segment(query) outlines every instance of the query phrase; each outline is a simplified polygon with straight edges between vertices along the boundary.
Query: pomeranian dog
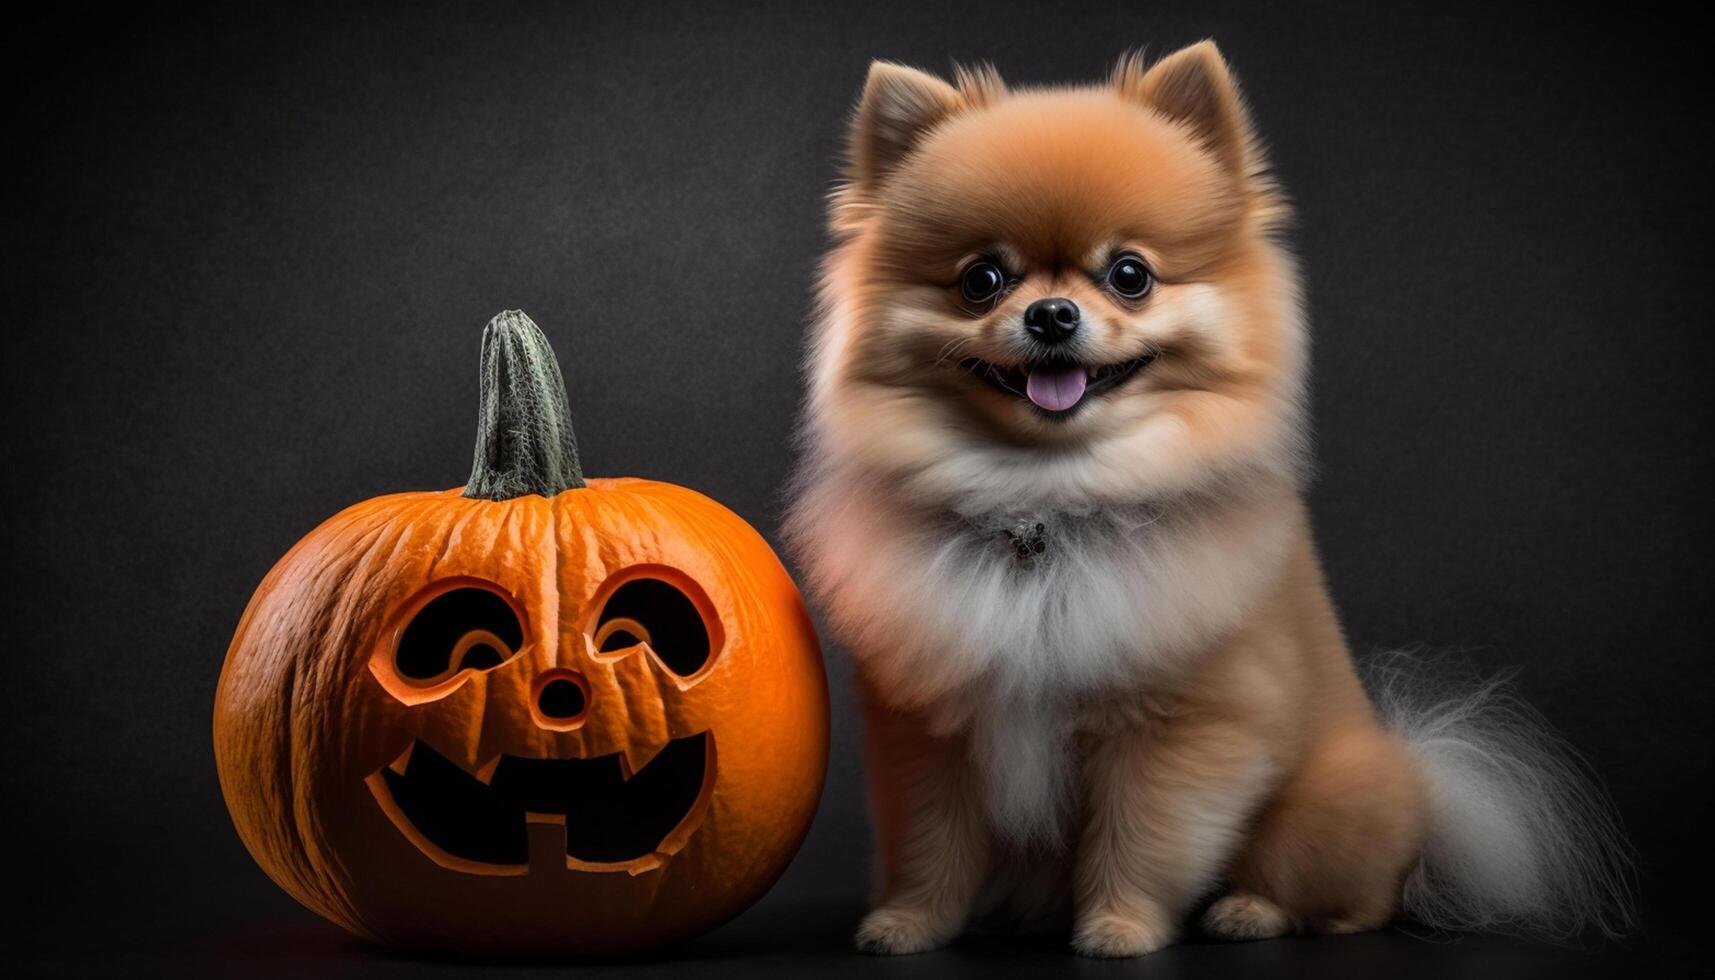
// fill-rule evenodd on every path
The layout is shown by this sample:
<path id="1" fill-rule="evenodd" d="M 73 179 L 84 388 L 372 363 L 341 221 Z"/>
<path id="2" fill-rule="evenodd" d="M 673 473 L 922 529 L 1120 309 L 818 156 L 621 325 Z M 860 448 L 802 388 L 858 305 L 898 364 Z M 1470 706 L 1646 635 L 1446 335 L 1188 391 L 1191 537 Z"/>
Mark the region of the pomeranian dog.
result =
<path id="1" fill-rule="evenodd" d="M 951 83 L 897 64 L 874 63 L 850 128 L 848 177 L 833 195 L 805 418 L 787 536 L 832 627 L 857 658 L 881 884 L 856 940 L 863 951 L 909 954 L 947 943 L 978 918 L 1071 920 L 1075 952 L 1106 957 L 1143 955 L 1171 943 L 1196 911 L 1204 933 L 1230 940 L 1379 929 L 1403 912 L 1430 927 L 1499 929 L 1565 936 L 1589 928 L 1615 932 L 1629 925 L 1629 856 L 1605 796 L 1537 715 L 1492 683 L 1452 691 L 1424 686 L 1411 660 L 1383 660 L 1361 680 L 1323 582 L 1303 498 L 1307 467 L 1307 340 L 1299 277 L 1282 237 L 1289 215 L 1224 58 L 1206 41 L 1149 64 L 1128 56 L 1104 85 L 1011 91 L 992 69 L 961 70 Z"/>

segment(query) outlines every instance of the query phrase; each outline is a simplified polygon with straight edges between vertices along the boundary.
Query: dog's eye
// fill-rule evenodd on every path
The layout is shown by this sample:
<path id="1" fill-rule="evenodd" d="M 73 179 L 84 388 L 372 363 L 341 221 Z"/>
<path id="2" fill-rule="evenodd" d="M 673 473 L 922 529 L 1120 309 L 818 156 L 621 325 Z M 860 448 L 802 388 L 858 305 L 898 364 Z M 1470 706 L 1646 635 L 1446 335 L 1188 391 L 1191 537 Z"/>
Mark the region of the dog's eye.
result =
<path id="1" fill-rule="evenodd" d="M 1134 253 L 1126 253 L 1119 256 L 1109 267 L 1106 278 L 1109 286 L 1116 294 L 1128 299 L 1137 299 L 1146 294 L 1152 285 L 1152 276 L 1141 258 Z"/>
<path id="2" fill-rule="evenodd" d="M 999 294 L 1006 284 L 1006 276 L 1002 269 L 990 260 L 979 260 L 966 267 L 960 278 L 960 287 L 963 298 L 969 303 L 978 304 L 987 302 Z"/>

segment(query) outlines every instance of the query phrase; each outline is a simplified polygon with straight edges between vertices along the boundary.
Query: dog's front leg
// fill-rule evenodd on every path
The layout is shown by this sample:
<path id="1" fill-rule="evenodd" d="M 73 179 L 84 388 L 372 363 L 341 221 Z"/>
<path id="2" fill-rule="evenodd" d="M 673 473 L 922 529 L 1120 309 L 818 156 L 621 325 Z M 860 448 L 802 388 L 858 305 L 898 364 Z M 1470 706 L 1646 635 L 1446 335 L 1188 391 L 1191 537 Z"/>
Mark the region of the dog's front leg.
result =
<path id="1" fill-rule="evenodd" d="M 866 727 L 866 748 L 872 813 L 882 865 L 882 895 L 857 932 L 856 945 L 865 952 L 895 954 L 923 952 L 945 944 L 962 930 L 989 865 L 990 836 L 982 808 L 980 787 L 963 737 L 932 736 L 921 717 L 882 704 L 865 685 L 860 684 Z"/>
<path id="2" fill-rule="evenodd" d="M 1189 906 L 1224 871 L 1241 843 L 1246 821 L 1255 812 L 1269 782 L 1268 755 L 1259 738 L 1238 719 L 1190 713 L 1085 738 L 1085 818 L 1077 854 L 1077 905 L 1073 949 L 1080 954 L 1101 957 L 1137 956 L 1154 951 L 1171 943 Z"/>

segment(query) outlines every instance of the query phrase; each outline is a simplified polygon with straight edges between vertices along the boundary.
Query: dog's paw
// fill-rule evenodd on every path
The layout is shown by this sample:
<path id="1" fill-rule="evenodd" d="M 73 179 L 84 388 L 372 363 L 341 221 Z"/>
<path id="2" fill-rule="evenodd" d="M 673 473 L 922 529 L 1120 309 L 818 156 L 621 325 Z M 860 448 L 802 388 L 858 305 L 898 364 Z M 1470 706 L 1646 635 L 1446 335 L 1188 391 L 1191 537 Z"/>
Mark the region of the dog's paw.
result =
<path id="1" fill-rule="evenodd" d="M 926 952 L 944 944 L 946 937 L 933 928 L 924 914 L 905 909 L 881 908 L 873 911 L 864 918 L 855 936 L 855 946 L 861 952 L 878 955 L 899 955 Z"/>
<path id="2" fill-rule="evenodd" d="M 1106 912 L 1080 918 L 1074 933 L 1071 949 L 1079 955 L 1097 958 L 1120 958 L 1141 956 L 1164 948 L 1173 940 L 1173 933 L 1163 916 L 1152 914 L 1135 917 Z"/>
<path id="3" fill-rule="evenodd" d="M 1210 906 L 1202 918 L 1201 929 L 1212 937 L 1228 941 L 1248 941 L 1279 937 L 1291 931 L 1292 925 L 1285 912 L 1267 899 L 1252 894 L 1236 893 L 1223 897 Z"/>

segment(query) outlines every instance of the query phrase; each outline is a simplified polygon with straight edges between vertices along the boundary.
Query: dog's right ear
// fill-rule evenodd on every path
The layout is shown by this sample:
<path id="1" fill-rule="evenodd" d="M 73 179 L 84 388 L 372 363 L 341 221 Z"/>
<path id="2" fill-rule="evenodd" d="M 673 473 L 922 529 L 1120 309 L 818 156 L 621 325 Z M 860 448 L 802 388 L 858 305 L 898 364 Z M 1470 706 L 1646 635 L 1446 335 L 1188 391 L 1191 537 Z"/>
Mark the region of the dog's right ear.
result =
<path id="1" fill-rule="evenodd" d="M 1114 73 L 1114 81 L 1121 94 L 1147 106 L 1191 132 L 1235 174 L 1243 178 L 1258 169 L 1260 154 L 1249 115 L 1228 65 L 1213 41 L 1205 40 L 1166 55 L 1153 65 L 1147 65 L 1139 52 L 1122 58 Z"/>
<path id="2" fill-rule="evenodd" d="M 962 95 L 953 85 L 924 72 L 894 63 L 879 60 L 872 62 L 861 100 L 853 119 L 849 139 L 850 176 L 854 189 L 866 194 L 887 177 L 930 130 L 965 105 Z"/>

